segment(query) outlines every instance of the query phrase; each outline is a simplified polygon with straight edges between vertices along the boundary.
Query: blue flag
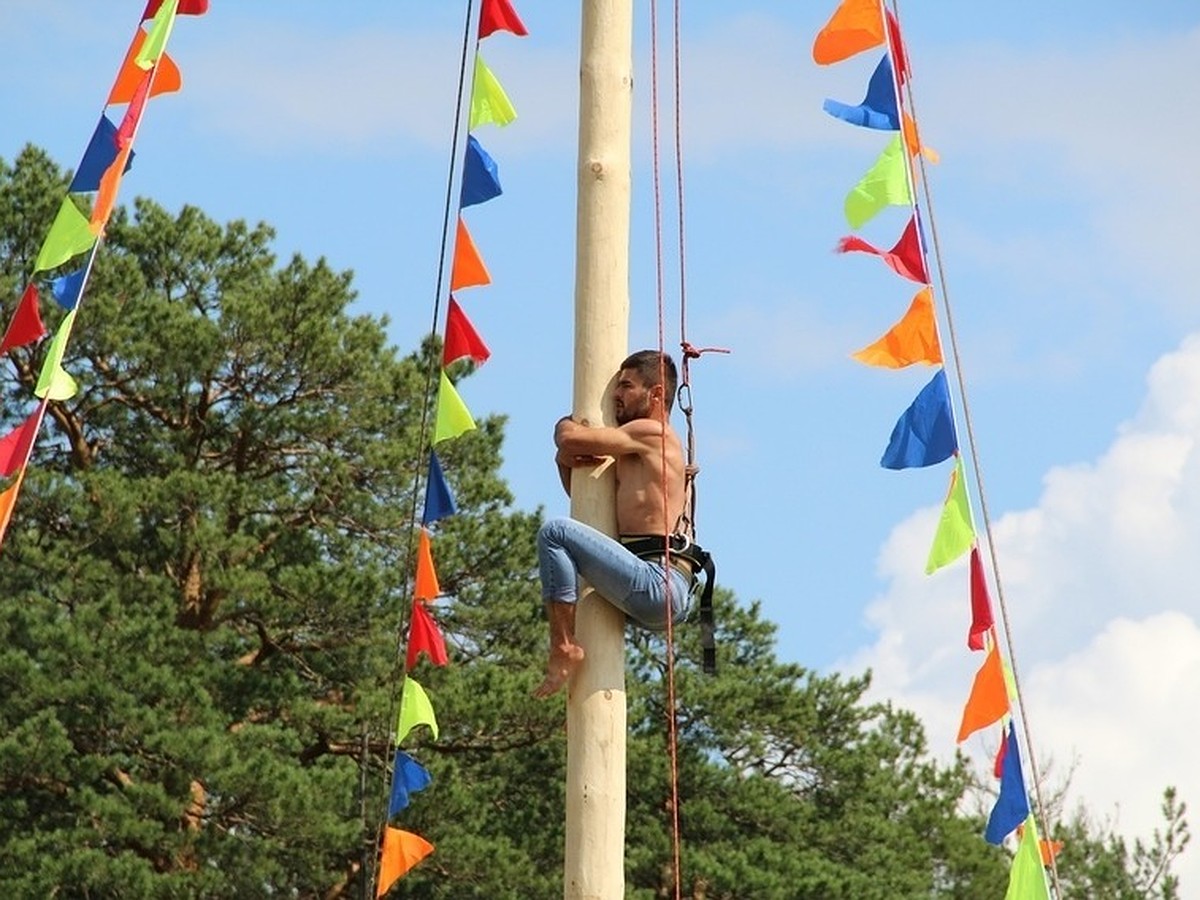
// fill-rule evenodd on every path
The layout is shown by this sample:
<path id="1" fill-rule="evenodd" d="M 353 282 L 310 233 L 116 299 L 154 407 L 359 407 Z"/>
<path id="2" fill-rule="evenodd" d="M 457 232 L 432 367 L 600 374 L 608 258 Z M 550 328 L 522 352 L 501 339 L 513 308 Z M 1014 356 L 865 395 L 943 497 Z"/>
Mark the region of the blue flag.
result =
<path id="1" fill-rule="evenodd" d="M 999 796 L 991 813 L 986 827 L 985 840 L 997 846 L 1029 816 L 1030 808 L 1024 783 L 1018 743 L 1015 730 L 1010 723 L 1003 761 Z"/>
<path id="2" fill-rule="evenodd" d="M 456 513 L 456 506 L 439 461 L 435 453 L 431 451 L 426 488 L 425 503 L 422 519 L 422 524 L 427 525 Z"/>
<path id="3" fill-rule="evenodd" d="M 894 80 L 889 55 L 885 54 L 878 65 L 869 82 L 866 97 L 859 105 L 853 106 L 829 99 L 824 101 L 823 108 L 830 115 L 854 125 L 879 130 L 900 130 L 900 118 L 897 105 Z"/>
<path id="4" fill-rule="evenodd" d="M 73 193 L 81 193 L 99 190 L 101 177 L 115 160 L 118 152 L 117 139 L 117 128 L 106 116 L 102 115 L 71 183 L 67 191 Z M 129 171 L 135 154 L 131 150 L 124 171 Z"/>
<path id="5" fill-rule="evenodd" d="M 882 467 L 890 469 L 918 468 L 936 464 L 952 456 L 958 448 L 945 372 L 940 368 L 896 423 L 881 461 Z"/>
<path id="6" fill-rule="evenodd" d="M 79 299 L 87 269 L 84 267 L 65 275 L 54 278 L 51 282 L 51 291 L 56 301 L 67 311 L 74 309 Z"/>
<path id="7" fill-rule="evenodd" d="M 460 209 L 485 202 L 500 195 L 502 191 L 498 176 L 498 168 L 495 162 L 472 135 L 468 135 L 464 164 L 464 170 L 460 204 Z"/>
<path id="8" fill-rule="evenodd" d="M 409 805 L 409 795 L 427 787 L 433 782 L 429 772 L 405 752 L 397 750 L 395 756 L 388 813 L 388 820 L 392 819 Z"/>

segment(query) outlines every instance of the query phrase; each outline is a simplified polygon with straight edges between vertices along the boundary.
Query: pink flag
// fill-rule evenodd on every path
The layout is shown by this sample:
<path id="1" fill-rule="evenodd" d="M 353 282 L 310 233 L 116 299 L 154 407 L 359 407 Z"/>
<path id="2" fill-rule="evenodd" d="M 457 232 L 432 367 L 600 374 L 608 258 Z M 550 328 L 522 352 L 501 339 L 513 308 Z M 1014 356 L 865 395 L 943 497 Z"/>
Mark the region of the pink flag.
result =
<path id="1" fill-rule="evenodd" d="M 48 333 L 40 317 L 38 292 L 35 284 L 29 283 L 0 342 L 0 355 L 13 348 L 23 346 L 41 338 Z"/>
<path id="2" fill-rule="evenodd" d="M 124 150 L 132 144 L 134 133 L 142 116 L 152 80 L 154 69 L 147 69 L 136 88 L 117 131 L 116 142 L 119 149 Z"/>
<path id="3" fill-rule="evenodd" d="M 459 359 L 469 357 L 478 364 L 484 363 L 490 356 L 490 352 L 455 299 L 451 297 L 449 301 L 443 357 L 443 367 Z"/>
<path id="4" fill-rule="evenodd" d="M 863 252 L 880 256 L 887 265 L 900 275 L 922 284 L 929 282 L 917 230 L 917 219 L 914 213 L 897 244 L 888 251 L 881 251 L 857 236 L 849 236 L 840 240 L 835 250 L 840 253 L 853 252 Z"/>
<path id="5" fill-rule="evenodd" d="M 40 405 L 25 421 L 0 440 L 0 477 L 9 478 L 26 463 L 31 448 L 36 436 L 40 423 L 42 409 Z"/>

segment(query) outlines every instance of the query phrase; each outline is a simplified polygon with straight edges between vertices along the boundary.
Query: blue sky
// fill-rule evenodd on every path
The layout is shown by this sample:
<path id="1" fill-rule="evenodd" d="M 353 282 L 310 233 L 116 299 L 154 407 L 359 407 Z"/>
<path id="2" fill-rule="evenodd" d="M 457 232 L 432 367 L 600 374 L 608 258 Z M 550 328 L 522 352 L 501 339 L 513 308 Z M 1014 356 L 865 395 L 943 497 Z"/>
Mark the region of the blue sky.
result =
<path id="1" fill-rule="evenodd" d="M 1200 187 L 1193 160 L 1200 128 L 1191 112 L 1200 82 L 1200 10 L 1193 1 L 1017 3 L 902 5 L 921 132 L 943 161 L 929 170 L 936 224 L 1020 672 L 1053 781 L 1076 765 L 1072 794 L 1132 830 L 1148 830 L 1162 785 L 1173 783 L 1195 804 L 1200 785 L 1184 736 L 1200 725 L 1194 702 L 1200 687 L 1200 601 L 1188 590 L 1200 528 L 1200 350 L 1190 337 L 1200 330 L 1200 263 L 1191 244 Z M 922 571 L 949 469 L 891 472 L 877 466 L 893 424 L 931 373 L 866 369 L 848 358 L 901 316 L 915 290 L 869 258 L 831 253 L 846 227 L 842 198 L 874 161 L 886 139 L 839 123 L 820 112 L 824 97 L 858 102 L 878 54 L 821 69 L 810 62 L 810 42 L 835 5 L 747 1 L 686 10 L 683 29 L 689 340 L 734 350 L 695 363 L 701 540 L 716 553 L 721 581 L 778 623 L 781 656 L 823 670 L 873 668 L 878 691 L 923 715 L 934 747 L 948 753 L 977 658 L 965 651 L 966 579 L 960 566 L 926 579 Z M 216 0 L 205 18 L 180 18 L 168 50 L 183 70 L 184 90 L 150 104 L 122 199 L 145 194 L 170 209 L 194 203 L 216 219 L 266 220 L 276 228 L 279 258 L 298 252 L 354 272 L 361 310 L 389 315 L 393 342 L 407 352 L 430 327 L 464 10 L 453 3 L 333 3 Z M 520 113 L 515 124 L 477 134 L 499 165 L 505 195 L 466 214 L 495 284 L 458 296 L 494 355 L 460 390 L 471 411 L 509 416 L 504 472 L 522 507 L 566 512 L 551 461 L 550 427 L 571 401 L 578 5 L 560 0 L 516 0 L 530 37 L 494 36 L 481 49 Z M 68 167 L 81 155 L 142 6 L 142 1 L 8 0 L 0 7 L 2 158 L 34 141 Z M 648 109 L 647 10 L 638 4 L 630 349 L 656 343 Z M 893 209 L 866 226 L 862 236 L 886 247 L 898 236 L 905 214 Z M 673 269 L 667 273 L 667 344 L 678 345 Z"/>

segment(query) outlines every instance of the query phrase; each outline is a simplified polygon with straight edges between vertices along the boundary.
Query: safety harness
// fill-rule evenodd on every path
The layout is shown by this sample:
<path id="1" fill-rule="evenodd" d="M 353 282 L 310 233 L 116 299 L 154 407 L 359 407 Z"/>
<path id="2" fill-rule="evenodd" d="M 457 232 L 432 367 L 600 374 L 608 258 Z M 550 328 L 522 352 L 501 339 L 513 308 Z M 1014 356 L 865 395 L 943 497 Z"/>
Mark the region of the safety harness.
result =
<path id="1" fill-rule="evenodd" d="M 641 560 L 659 561 L 665 557 L 670 561 L 685 560 L 691 568 L 692 587 L 695 588 L 695 573 L 703 572 L 705 576 L 698 607 L 703 671 L 710 675 L 716 673 L 715 628 L 712 599 L 715 582 L 715 564 L 710 554 L 684 534 L 676 533 L 666 537 L 659 535 L 646 535 L 622 536 L 621 544 Z"/>

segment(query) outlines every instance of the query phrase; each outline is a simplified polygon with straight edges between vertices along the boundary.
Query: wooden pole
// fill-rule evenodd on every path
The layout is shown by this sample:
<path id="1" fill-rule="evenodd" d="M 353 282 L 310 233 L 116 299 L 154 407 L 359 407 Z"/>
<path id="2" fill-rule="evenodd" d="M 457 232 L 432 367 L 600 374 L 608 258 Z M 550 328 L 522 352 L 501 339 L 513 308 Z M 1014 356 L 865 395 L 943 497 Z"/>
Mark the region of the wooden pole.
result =
<path id="1" fill-rule="evenodd" d="M 579 129 L 573 414 L 592 423 L 614 424 L 611 399 L 612 379 L 627 351 L 629 307 L 629 250 L 632 83 L 632 0 L 583 0 Z M 568 736 L 564 897 L 568 900 L 621 900 L 624 895 L 626 700 L 624 677 L 624 615 L 589 589 L 580 598 L 575 632 L 587 658 L 570 685 L 567 707 Z M 596 479 L 585 469 L 573 469 L 571 512 L 574 517 L 610 534 L 617 533 L 613 468 Z"/>

